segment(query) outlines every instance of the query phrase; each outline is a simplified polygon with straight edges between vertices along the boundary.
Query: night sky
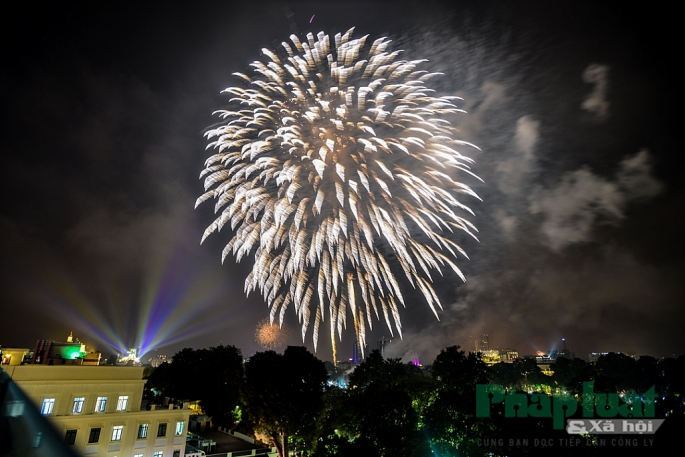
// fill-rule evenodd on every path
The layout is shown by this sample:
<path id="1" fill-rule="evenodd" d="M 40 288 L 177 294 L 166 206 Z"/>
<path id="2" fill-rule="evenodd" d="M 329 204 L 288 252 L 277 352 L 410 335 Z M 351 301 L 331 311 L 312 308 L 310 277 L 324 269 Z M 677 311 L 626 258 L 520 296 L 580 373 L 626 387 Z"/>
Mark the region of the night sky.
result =
<path id="1" fill-rule="evenodd" d="M 685 355 L 684 325 L 685 283 L 683 144 L 679 24 L 673 11 L 621 4 L 620 9 L 585 1 L 373 2 L 87 2 L 15 5 L 20 11 L 4 15 L 2 66 L 0 70 L 2 149 L 0 221 L 0 345 L 33 348 L 37 339 L 63 340 L 71 331 L 86 344 L 107 354 L 134 346 L 170 355 L 182 348 L 233 344 L 249 356 L 259 349 L 254 337 L 257 324 L 269 314 L 258 293 L 246 298 L 242 288 L 250 263 L 221 262 L 221 250 L 231 234 L 222 232 L 199 244 L 203 231 L 213 219 L 213 204 L 193 208 L 204 187 L 198 178 L 208 154 L 203 132 L 219 120 L 211 114 L 228 102 L 220 90 L 240 83 L 231 73 L 248 71 L 249 62 L 262 58 L 261 48 L 275 49 L 293 33 L 342 33 L 354 26 L 355 36 L 390 37 L 406 59 L 428 59 L 423 69 L 445 73 L 435 81 L 438 92 L 464 97 L 460 134 L 480 147 L 473 170 L 485 182 L 468 181 L 482 199 L 469 201 L 480 241 L 464 239 L 462 245 L 472 259 L 458 263 L 468 281 L 451 276 L 435 281 L 444 307 L 439 322 L 419 295 L 407 289 L 408 305 L 402 311 L 403 339 L 394 338 L 387 353 L 401 358 L 416 353 L 429 364 L 442 347 L 458 344 L 467 349 L 471 340 L 487 332 L 492 347 L 517 349 L 521 355 L 558 349 L 564 337 L 570 350 L 586 359 L 588 351 L 622 351 L 659 356 Z M 303 344 L 294 311 L 285 316 L 289 344 Z M 391 336 L 384 322 L 377 322 L 367 339 L 374 350 L 377 338 Z M 342 358 L 350 357 L 354 331 L 349 327 L 338 350 Z M 330 360 L 330 346 L 324 337 L 317 356 Z M 313 350 L 310 331 L 304 343 Z"/>

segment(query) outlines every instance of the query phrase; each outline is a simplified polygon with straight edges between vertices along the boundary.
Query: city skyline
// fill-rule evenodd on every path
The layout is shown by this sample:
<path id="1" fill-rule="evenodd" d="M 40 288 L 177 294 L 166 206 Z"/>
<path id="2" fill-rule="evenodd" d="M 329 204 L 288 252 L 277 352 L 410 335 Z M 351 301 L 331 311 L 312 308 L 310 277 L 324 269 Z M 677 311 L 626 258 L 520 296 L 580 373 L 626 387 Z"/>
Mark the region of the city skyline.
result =
<path id="1" fill-rule="evenodd" d="M 0 345 L 0 352 L 4 356 L 9 355 L 11 361 L 20 356 L 22 349 L 24 359 L 30 355 L 30 363 L 48 363 L 36 355 L 45 353 L 46 347 L 64 347 L 73 350 L 80 345 L 81 351 L 78 357 L 65 357 L 83 359 L 83 365 L 113 364 L 122 365 L 149 365 L 156 367 L 163 363 L 172 361 L 174 353 L 164 354 L 158 348 L 140 355 L 140 348 L 128 348 L 119 353 L 99 353 L 96 348 L 87 346 L 71 334 L 64 340 L 38 340 L 35 345 L 22 347 L 15 345 Z M 533 358 L 555 359 L 558 357 L 579 358 L 593 363 L 599 356 L 611 353 L 623 354 L 636 359 L 643 356 L 652 357 L 657 359 L 676 358 L 684 354 L 665 354 L 659 355 L 620 350 L 595 350 L 582 354 L 573 352 L 566 344 L 565 338 L 550 344 L 547 350 L 540 350 L 533 352 L 523 352 L 505 342 L 501 345 L 490 346 L 488 333 L 464 342 L 456 342 L 450 346 L 456 346 L 467 353 L 481 353 L 489 366 L 493 363 L 491 359 L 493 354 L 499 354 L 498 362 L 511 362 L 516 359 Z M 352 344 L 350 357 L 338 358 L 338 362 L 361 363 L 373 351 L 377 349 L 384 358 L 393 358 L 392 343 L 402 341 L 381 336 L 377 341 L 368 343 L 365 347 L 363 358 L 355 340 Z M 260 343 L 260 348 L 249 354 L 243 354 L 244 359 L 248 359 L 258 352 L 271 351 L 282 353 L 286 346 L 267 347 Z M 405 363 L 414 362 L 422 355 L 412 351 L 410 359 L 404 358 Z M 195 350 L 210 348 L 190 347 Z M 3 364 L 10 363 L 3 358 Z M 322 360 L 331 360 L 318 356 Z M 213 347 L 223 345 L 221 342 Z M 294 347 L 302 344 L 294 343 Z M 64 354 L 58 357 L 65 358 Z M 343 349 L 343 355 L 347 352 Z M 425 362 L 430 364 L 432 360 Z"/>
<path id="2" fill-rule="evenodd" d="M 3 71 L 3 166 L 0 217 L 0 300 L 3 305 L 0 344 L 32 348 L 37 339 L 59 340 L 71 331 L 90 347 L 108 354 L 134 346 L 171 355 L 182 348 L 234 345 L 248 355 L 260 350 L 254 332 L 270 311 L 258 293 L 242 292 L 252 262 L 219 258 L 227 237 L 211 237 L 200 247 L 203 230 L 214 218 L 211 203 L 192 210 L 203 183 L 198 179 L 206 157 L 204 131 L 216 122 L 211 113 L 228 103 L 220 91 L 239 82 L 230 74 L 247 71 L 249 63 L 262 57 L 261 48 L 274 49 L 292 33 L 343 33 L 354 25 L 355 34 L 389 38 L 404 59 L 426 59 L 425 70 L 443 73 L 435 90 L 463 98 L 464 115 L 457 127 L 466 140 L 481 147 L 472 170 L 485 182 L 469 182 L 483 202 L 470 202 L 479 241 L 463 239 L 470 260 L 459 263 L 467 282 L 450 273 L 432 278 L 443 306 L 436 319 L 423 298 L 406 282 L 402 284 L 407 306 L 401 309 L 403 340 L 395 333 L 385 355 L 410 360 L 415 352 L 428 364 L 442 348 L 459 343 L 465 349 L 470 337 L 487 333 L 523 354 L 549 350 L 564 337 L 575 353 L 626 351 L 658 357 L 685 354 L 679 338 L 685 300 L 685 255 L 679 239 L 684 227 L 685 188 L 681 170 L 675 25 L 655 11 L 620 10 L 584 2 L 483 2 L 318 3 L 314 2 L 186 5 L 151 2 L 143 5 L 74 3 L 31 10 L 26 7 L 15 17 L 28 33 L 10 47 Z M 311 347 L 311 331 L 302 344 L 297 316 L 292 308 L 286 314 L 287 344 Z M 349 324 L 339 345 L 341 360 L 351 355 L 354 333 Z M 383 321 L 375 321 L 367 341 L 392 337 Z M 317 357 L 329 359 L 330 345 L 321 339 Z"/>

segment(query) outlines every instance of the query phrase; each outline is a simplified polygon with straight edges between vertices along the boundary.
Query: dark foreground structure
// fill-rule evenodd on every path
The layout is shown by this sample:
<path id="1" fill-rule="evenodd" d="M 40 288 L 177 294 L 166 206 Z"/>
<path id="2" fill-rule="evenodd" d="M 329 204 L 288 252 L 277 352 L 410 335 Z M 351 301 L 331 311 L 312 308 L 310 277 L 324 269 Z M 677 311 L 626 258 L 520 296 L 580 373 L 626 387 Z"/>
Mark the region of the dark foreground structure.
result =
<path id="1" fill-rule="evenodd" d="M 63 439 L 32 402 L 10 378 L 4 371 L 0 369 L 0 456 L 7 457 L 77 457 L 64 443 Z"/>

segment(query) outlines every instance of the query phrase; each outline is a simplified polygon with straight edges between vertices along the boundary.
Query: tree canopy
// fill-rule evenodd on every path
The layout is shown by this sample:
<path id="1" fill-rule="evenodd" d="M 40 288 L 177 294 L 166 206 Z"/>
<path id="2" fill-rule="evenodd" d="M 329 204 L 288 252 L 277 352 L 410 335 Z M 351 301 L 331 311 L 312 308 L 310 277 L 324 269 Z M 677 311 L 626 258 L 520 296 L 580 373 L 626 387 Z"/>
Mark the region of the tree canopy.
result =
<path id="1" fill-rule="evenodd" d="M 250 358 L 245 367 L 244 400 L 245 408 L 248 418 L 256 429 L 270 437 L 273 445 L 277 447 L 280 456 L 287 455 L 289 437 L 296 437 L 303 442 L 294 444 L 298 447 L 311 448 L 316 437 L 316 423 L 323 406 L 323 395 L 328 375 L 323 362 L 318 359 L 303 347 L 289 346 L 282 355 L 272 351 L 260 352 Z"/>
<path id="2" fill-rule="evenodd" d="M 506 417 L 503 404 L 492 405 L 490 417 L 475 417 L 477 384 L 499 383 L 512 393 L 530 397 L 534 391 L 580 394 L 585 381 L 592 381 L 596 392 L 643 392 L 655 385 L 659 398 L 656 408 L 656 418 L 668 418 L 659 432 L 661 437 L 677 436 L 685 421 L 685 409 L 680 397 L 685 394 L 685 357 L 659 360 L 646 356 L 636 360 L 620 354 L 603 355 L 596 363 L 560 357 L 551 366 L 553 376 L 544 375 L 532 358 L 487 367 L 477 353 L 466 353 L 457 346 L 444 348 L 430 366 L 423 368 L 395 359 L 385 359 L 375 350 L 349 374 L 347 386 L 327 385 L 328 375 L 326 365 L 303 347 L 289 347 L 281 354 L 272 351 L 258 352 L 243 365 L 239 350 L 229 345 L 200 350 L 184 349 L 175 355 L 171 364 L 163 364 L 151 374 L 148 384 L 175 399 L 199 399 L 216 425 L 235 426 L 237 404 L 242 406 L 241 431 L 254 434 L 277 448 L 281 457 L 294 450 L 298 455 L 316 457 L 397 456 L 549 456 L 548 448 L 510 445 L 518 440 L 548 439 L 556 442 L 569 438 L 565 430 L 553 429 L 551 420 L 543 417 Z M 575 455 L 576 448 L 558 446 L 553 453 L 558 456 Z M 604 448 L 586 447 L 583 452 L 585 456 L 602 455 Z M 650 450 L 663 451 L 665 446 L 655 446 Z M 337 372 L 329 364 L 328 371 Z M 668 442 L 668 437 L 656 442 Z M 646 449 L 637 447 L 641 454 Z"/>
<path id="3" fill-rule="evenodd" d="M 148 380 L 150 387 L 159 389 L 163 395 L 180 400 L 200 400 L 202 407 L 216 425 L 225 426 L 232 426 L 236 419 L 235 409 L 240 400 L 243 377 L 243 367 L 241 351 L 233 346 L 221 346 L 196 350 L 187 347 L 174 355 L 171 363 L 166 363 L 157 368 L 150 376 Z"/>

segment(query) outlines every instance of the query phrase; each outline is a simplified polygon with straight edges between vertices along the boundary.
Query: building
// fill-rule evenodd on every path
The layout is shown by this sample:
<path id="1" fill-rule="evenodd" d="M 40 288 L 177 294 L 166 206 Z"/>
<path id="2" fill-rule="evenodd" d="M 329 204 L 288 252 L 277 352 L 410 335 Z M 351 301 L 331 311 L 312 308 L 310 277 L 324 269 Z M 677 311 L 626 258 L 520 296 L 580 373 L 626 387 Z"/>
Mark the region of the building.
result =
<path id="1" fill-rule="evenodd" d="M 163 354 L 157 354 L 152 357 L 148 359 L 148 361 L 152 367 L 156 368 L 163 364 L 171 361 L 167 360 L 167 356 Z"/>
<path id="2" fill-rule="evenodd" d="M 24 360 L 30 352 L 28 348 L 4 348 L 0 345 L 0 364 L 5 365 L 18 365 L 22 364 Z"/>
<path id="3" fill-rule="evenodd" d="M 489 338 L 488 334 L 483 334 L 483 337 L 478 339 L 474 340 L 472 344 L 472 351 L 470 352 L 477 352 L 475 353 L 488 351 L 490 350 L 489 345 Z"/>
<path id="4" fill-rule="evenodd" d="M 393 341 L 389 339 L 384 336 L 383 336 L 378 340 L 377 347 L 377 348 L 383 357 L 385 357 L 385 350 L 388 344 L 392 342 Z"/>
<path id="5" fill-rule="evenodd" d="M 67 446 L 64 442 L 64 437 L 58 433 L 48 419 L 42 416 L 39 409 L 9 377 L 4 370 L 0 368 L 0 409 L 2 413 L 0 423 L 0 455 L 4 456 L 39 457 L 83 457 L 76 454 L 71 446 Z"/>
<path id="6" fill-rule="evenodd" d="M 338 369 L 344 372 L 347 371 L 354 369 L 357 364 L 351 359 L 347 360 L 341 361 L 338 361 L 337 366 Z"/>
<path id="7" fill-rule="evenodd" d="M 129 348 L 128 352 L 123 355 L 118 353 L 117 358 L 116 365 L 137 366 L 141 365 L 139 354 L 141 353 L 140 348 Z"/>
<path id="8" fill-rule="evenodd" d="M 32 364 L 59 365 L 99 365 L 101 357 L 100 352 L 86 352 L 87 347 L 71 334 L 67 338 L 67 342 L 59 342 L 48 340 L 38 340 L 30 362 Z"/>
<path id="9" fill-rule="evenodd" d="M 503 349 L 498 351 L 500 356 L 501 362 L 507 363 L 511 363 L 518 359 L 519 357 L 518 351 L 517 351 L 513 349 Z"/>
<path id="10" fill-rule="evenodd" d="M 51 420 L 67 444 L 79 455 L 98 457 L 182 457 L 185 451 L 186 435 L 190 411 L 186 409 L 175 409 L 172 404 L 168 409 L 141 410 L 143 388 L 146 381 L 142 379 L 143 367 L 52 365 L 34 364 L 14 366 L 3 364 L 3 369 L 37 406 L 42 414 Z"/>
<path id="11" fill-rule="evenodd" d="M 550 366 L 554 363 L 554 359 L 550 358 L 550 356 L 540 351 L 539 350 L 534 358 L 537 365 L 540 370 L 544 374 L 551 377 L 554 373 Z"/>
<path id="12" fill-rule="evenodd" d="M 596 363 L 598 359 L 602 356 L 606 356 L 612 352 L 590 352 L 592 353 L 588 353 L 588 358 L 590 363 Z M 613 351 L 613 353 L 620 354 L 633 358 L 633 359 L 637 360 L 638 358 L 635 352 L 623 352 Z"/>
<path id="13" fill-rule="evenodd" d="M 412 365 L 419 367 L 421 365 L 418 353 L 412 353 L 411 360 Z"/>
<path id="14" fill-rule="evenodd" d="M 363 359 L 358 342 L 354 340 L 352 350 L 352 361 L 355 365 L 360 363 Z"/>
<path id="15" fill-rule="evenodd" d="M 571 360 L 575 358 L 575 354 L 569 350 L 568 349 L 564 349 L 562 350 L 554 350 L 550 351 L 549 356 L 551 359 L 556 361 L 557 358 L 563 357 Z"/>
<path id="16" fill-rule="evenodd" d="M 556 359 L 560 357 L 564 357 L 568 359 L 572 359 L 576 357 L 575 356 L 574 353 L 567 349 L 565 339 L 562 339 L 562 341 L 563 349 L 559 350 L 551 350 L 549 354 L 550 358 L 555 361 L 556 361 Z"/>
<path id="17" fill-rule="evenodd" d="M 481 359 L 487 366 L 491 366 L 496 364 L 502 362 L 502 357 L 501 359 L 500 351 L 496 350 L 485 350 L 479 352 Z"/>

